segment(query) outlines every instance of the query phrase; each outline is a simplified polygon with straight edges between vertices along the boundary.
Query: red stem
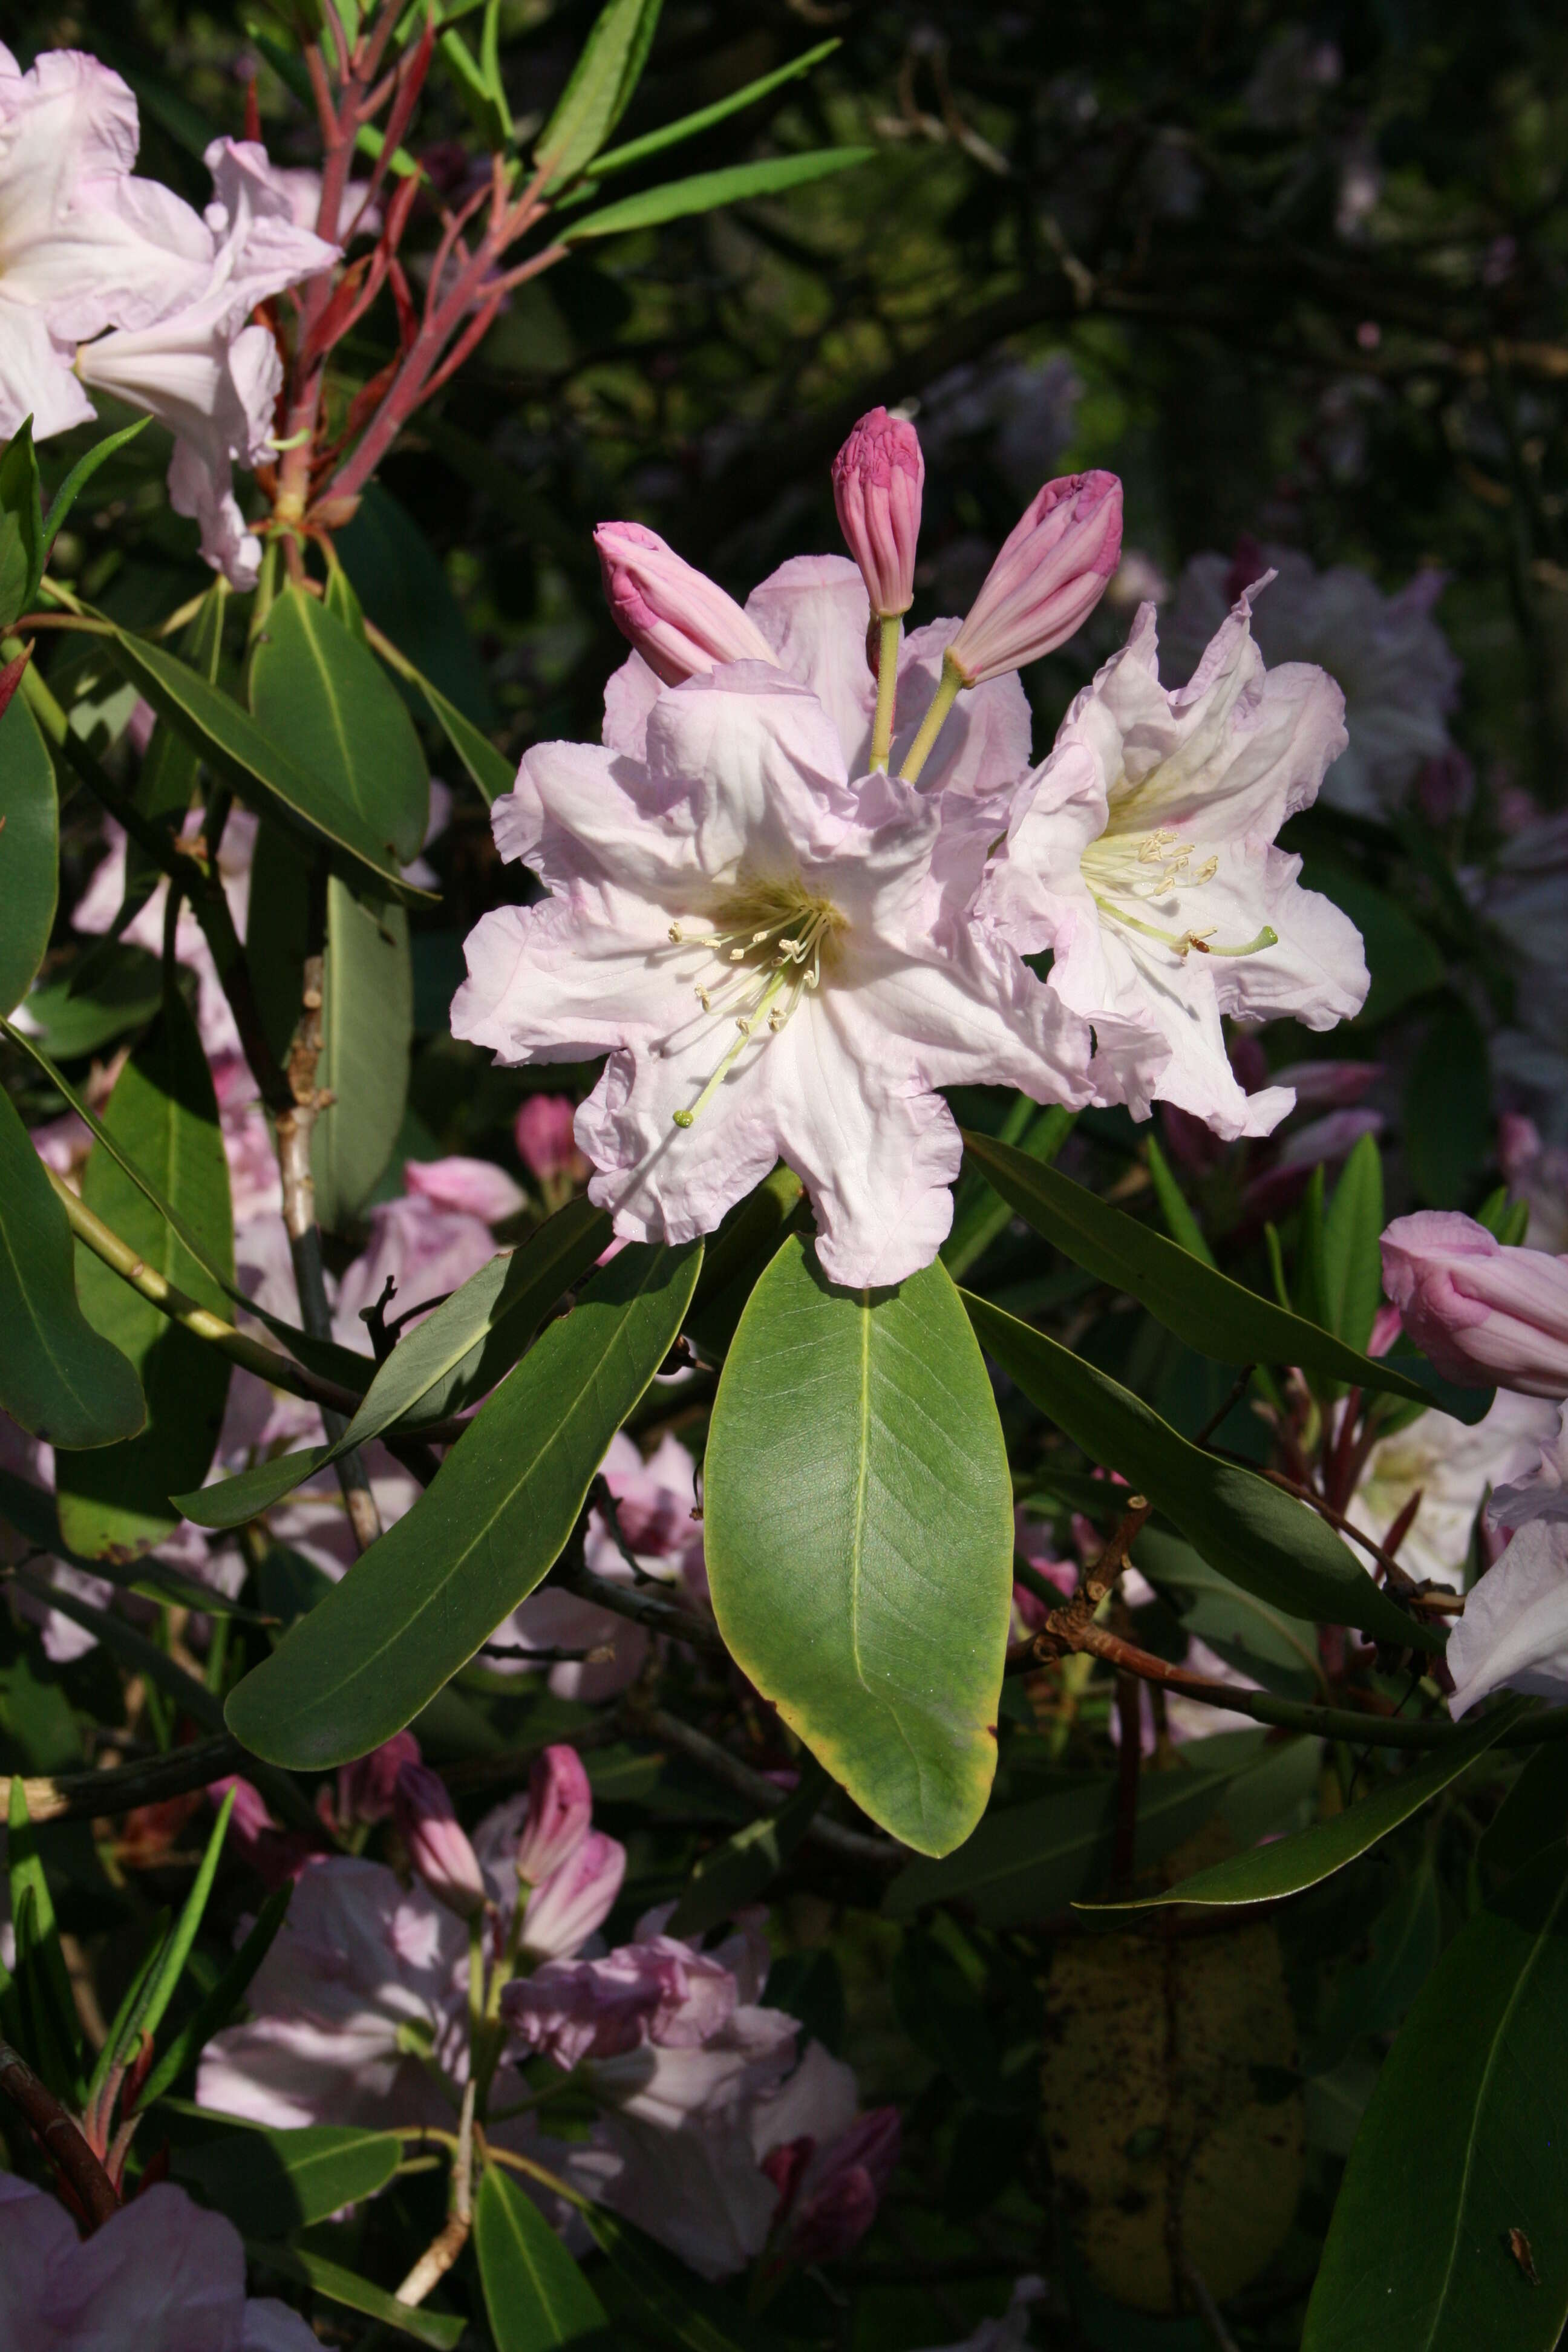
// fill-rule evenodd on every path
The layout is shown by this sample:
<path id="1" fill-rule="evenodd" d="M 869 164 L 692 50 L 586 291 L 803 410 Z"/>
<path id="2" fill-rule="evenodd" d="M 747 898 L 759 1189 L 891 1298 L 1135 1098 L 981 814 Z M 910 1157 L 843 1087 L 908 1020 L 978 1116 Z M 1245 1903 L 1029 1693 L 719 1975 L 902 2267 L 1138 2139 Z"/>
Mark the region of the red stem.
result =
<path id="1" fill-rule="evenodd" d="M 119 2210 L 119 2201 L 109 2178 L 79 2126 L 53 2094 L 14 2049 L 0 2041 L 0 2089 L 27 2120 L 44 2150 L 69 2185 L 91 2229 L 95 2229 Z"/>

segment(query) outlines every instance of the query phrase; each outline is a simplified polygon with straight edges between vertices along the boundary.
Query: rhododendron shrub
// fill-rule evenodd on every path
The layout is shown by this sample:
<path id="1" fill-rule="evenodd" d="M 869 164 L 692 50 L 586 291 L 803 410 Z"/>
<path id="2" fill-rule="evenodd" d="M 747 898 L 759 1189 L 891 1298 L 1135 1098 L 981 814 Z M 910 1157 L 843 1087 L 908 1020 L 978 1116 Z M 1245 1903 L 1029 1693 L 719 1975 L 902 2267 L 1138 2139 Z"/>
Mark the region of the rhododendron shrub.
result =
<path id="1" fill-rule="evenodd" d="M 89 1 L 0 49 L 0 2351 L 295 2352 L 308 2343 L 861 2352 L 1176 2345 L 1551 2352 L 1568 2323 L 1563 1921 L 1568 1915 L 1568 1120 L 1563 1087 L 1562 401 L 1551 109 L 1494 151 L 1529 79 L 1423 35 L 1432 89 L 1465 90 L 1463 201 L 1415 119 L 1405 50 L 1216 18 L 1194 68 L 1137 5 L 1111 29 L 1019 9 L 685 11 L 279 4 L 261 16 Z"/>

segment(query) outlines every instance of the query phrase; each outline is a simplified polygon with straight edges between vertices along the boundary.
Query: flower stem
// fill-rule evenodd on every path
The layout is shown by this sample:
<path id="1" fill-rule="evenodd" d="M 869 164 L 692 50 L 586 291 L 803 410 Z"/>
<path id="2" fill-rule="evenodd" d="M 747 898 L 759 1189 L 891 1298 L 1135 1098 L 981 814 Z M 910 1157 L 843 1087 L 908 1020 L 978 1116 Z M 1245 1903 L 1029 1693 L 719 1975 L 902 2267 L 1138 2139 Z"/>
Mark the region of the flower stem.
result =
<path id="1" fill-rule="evenodd" d="M 967 682 L 950 654 L 944 654 L 942 675 L 933 698 L 905 758 L 900 772 L 900 780 L 913 783 L 918 780 L 958 693 Z"/>
<path id="2" fill-rule="evenodd" d="M 895 720 L 898 664 L 902 627 L 901 615 L 879 616 L 880 639 L 879 656 L 877 702 L 870 749 L 871 772 L 885 772 L 888 767 Z"/>

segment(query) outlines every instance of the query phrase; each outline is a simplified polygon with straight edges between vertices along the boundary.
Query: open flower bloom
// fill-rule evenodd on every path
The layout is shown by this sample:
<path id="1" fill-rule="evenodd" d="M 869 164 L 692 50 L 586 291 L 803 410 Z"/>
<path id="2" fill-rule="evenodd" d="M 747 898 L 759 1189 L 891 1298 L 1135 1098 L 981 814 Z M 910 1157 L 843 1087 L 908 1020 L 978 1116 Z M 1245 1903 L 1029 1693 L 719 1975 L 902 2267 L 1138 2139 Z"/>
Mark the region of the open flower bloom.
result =
<path id="1" fill-rule="evenodd" d="M 945 917 L 953 871 L 975 855 L 974 805 L 989 717 L 979 711 L 923 792 L 878 776 L 859 787 L 872 706 L 863 652 L 868 600 L 852 565 L 819 559 L 784 567 L 748 606 L 779 660 L 733 663 L 651 695 L 623 673 L 606 698 L 606 748 L 550 744 L 532 750 L 492 816 L 501 854 L 533 865 L 552 892 L 544 904 L 487 913 L 467 943 L 470 978 L 453 1003 L 452 1030 L 514 1064 L 611 1055 L 605 1075 L 575 1118 L 575 1137 L 596 1171 L 588 1191 L 627 1238 L 682 1241 L 709 1231 L 783 1159 L 801 1175 L 817 1219 L 819 1260 L 831 1281 L 857 1286 L 893 1284 L 931 1262 L 949 1228 L 961 1141 L 939 1086 L 994 1082 L 1077 1107 L 1086 1100 L 1087 1032 L 1025 971 L 1016 956 Z M 911 675 L 931 656 L 913 639 Z"/>
<path id="2" fill-rule="evenodd" d="M 1426 1211 L 1402 1217 L 1387 1226 L 1381 1241 L 1384 1287 L 1402 1315 L 1405 1329 L 1444 1376 L 1462 1383 L 1498 1384 L 1520 1393 L 1558 1399 L 1568 1397 L 1568 1256 L 1503 1244 L 1474 1220 L 1457 1212 Z"/>
<path id="3" fill-rule="evenodd" d="M 1489 1494 L 1531 1477 L 1558 1430 L 1558 1416 L 1549 1402 L 1503 1392 L 1482 1421 L 1470 1426 L 1429 1410 L 1374 1445 L 1346 1512 L 1354 1526 L 1382 1541 L 1418 1495 L 1417 1509 L 1400 1543 L 1398 1559 L 1410 1575 L 1458 1591 L 1463 1586 L 1476 1520 Z"/>
<path id="4" fill-rule="evenodd" d="M 1521 1524 L 1501 1556 L 1468 1594 L 1464 1613 L 1450 1633 L 1445 1658 L 1456 1684 L 1448 1704 L 1455 1717 L 1502 1686 L 1561 1702 L 1568 1697 L 1568 1518 L 1540 1517 Z"/>
<path id="5" fill-rule="evenodd" d="M 319 2352 L 318 2338 L 303 2318 L 277 2299 L 247 2297 L 245 2245 L 231 2221 L 195 2204 L 184 2189 L 167 2182 L 155 2184 L 114 2213 L 84 2241 L 69 2213 L 56 2199 L 12 2173 L 0 2173 L 0 2347 L 6 2352 L 83 2352 L 89 2347 L 135 2346 L 139 2352 Z"/>
<path id="6" fill-rule="evenodd" d="M 1222 1016 L 1262 1022 L 1287 1013 L 1319 1030 L 1354 1014 L 1366 996 L 1368 975 L 1357 930 L 1331 900 L 1299 887 L 1300 860 L 1272 846 L 1285 819 L 1313 800 L 1328 764 L 1344 742 L 1340 690 L 1323 672 L 1300 664 L 1267 672 L 1250 634 L 1250 591 L 1222 625 L 1188 687 L 1173 692 L 1159 682 L 1154 608 L 1141 607 L 1127 645 L 1073 701 L 1052 752 L 1017 799 L 1005 845 L 988 871 L 976 908 L 1020 951 L 1054 950 L 1049 984 L 1063 1004 L 1093 1022 L 1099 1049 L 1092 1071 L 1105 1098 L 1146 1117 L 1155 1097 L 1194 1113 L 1226 1139 L 1269 1132 L 1293 1105 L 1285 1087 L 1243 1093 L 1226 1056 Z"/>
<path id="7" fill-rule="evenodd" d="M 215 181 L 215 197 L 197 230 L 207 241 L 206 265 L 198 283 L 154 320 L 84 343 L 76 361 L 82 380 L 155 416 L 176 435 L 168 486 L 174 509 L 200 521 L 203 556 L 237 588 L 253 586 L 259 568 L 260 543 L 245 524 L 232 488 L 231 465 L 254 467 L 268 451 L 283 366 L 269 330 L 247 321 L 254 306 L 289 285 L 331 266 L 339 249 L 294 225 L 291 200 L 258 145 L 221 138 L 207 148 L 205 159 Z"/>
<path id="8" fill-rule="evenodd" d="M 66 50 L 45 52 L 24 75 L 11 52 L 0 45 L 0 436 L 10 436 L 30 412 L 38 438 L 89 420 L 94 413 L 72 371 L 78 344 L 111 326 L 145 327 L 197 282 L 211 242 L 196 215 L 170 190 L 131 174 L 140 137 L 136 101 L 122 79 L 89 55 Z"/>

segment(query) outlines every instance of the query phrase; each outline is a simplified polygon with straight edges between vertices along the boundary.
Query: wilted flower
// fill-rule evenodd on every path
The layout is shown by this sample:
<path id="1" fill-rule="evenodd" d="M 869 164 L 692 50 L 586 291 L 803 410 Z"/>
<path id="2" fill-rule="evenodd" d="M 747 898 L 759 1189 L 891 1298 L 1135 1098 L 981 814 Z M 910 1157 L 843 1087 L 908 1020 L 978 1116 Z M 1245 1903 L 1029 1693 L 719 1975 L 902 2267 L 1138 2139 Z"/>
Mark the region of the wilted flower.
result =
<path id="1" fill-rule="evenodd" d="M 1445 1377 L 1463 1383 L 1497 1384 L 1522 1394 L 1551 1398 L 1568 1398 L 1568 1257 L 1503 1244 L 1475 1221 L 1456 1212 L 1425 1211 L 1398 1219 L 1387 1227 L 1381 1241 L 1384 1289 L 1402 1315 L 1405 1329 Z"/>

